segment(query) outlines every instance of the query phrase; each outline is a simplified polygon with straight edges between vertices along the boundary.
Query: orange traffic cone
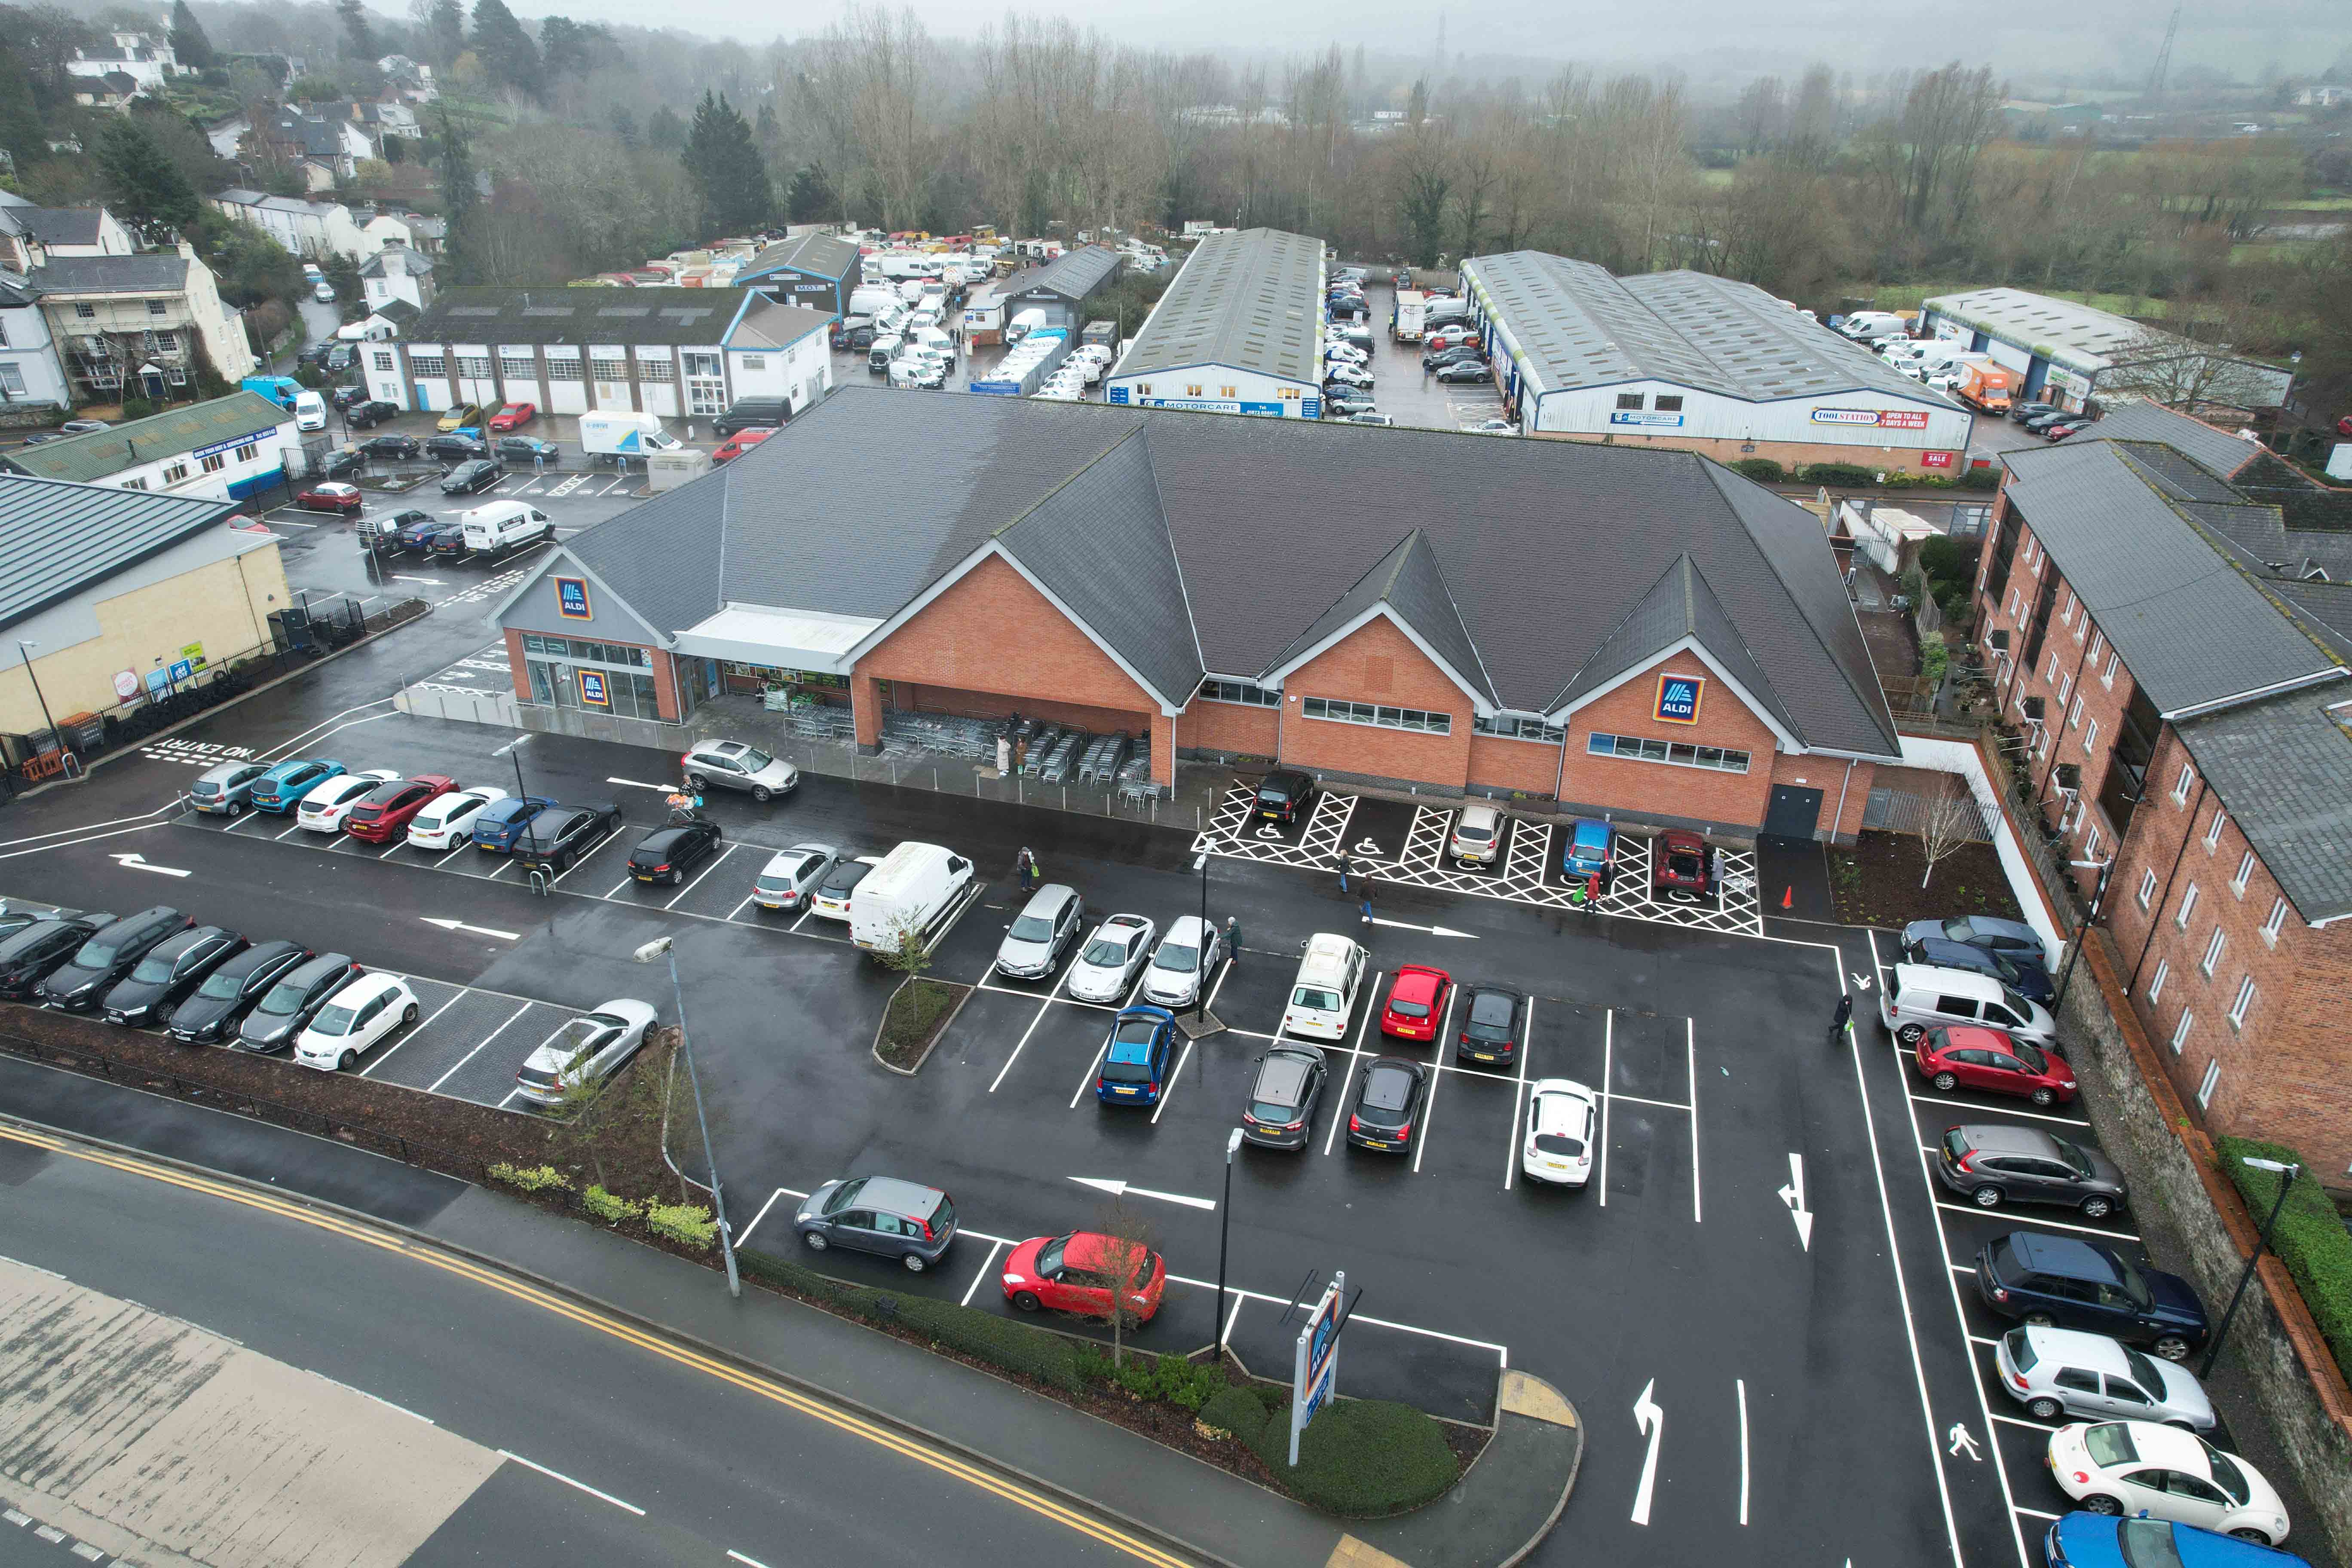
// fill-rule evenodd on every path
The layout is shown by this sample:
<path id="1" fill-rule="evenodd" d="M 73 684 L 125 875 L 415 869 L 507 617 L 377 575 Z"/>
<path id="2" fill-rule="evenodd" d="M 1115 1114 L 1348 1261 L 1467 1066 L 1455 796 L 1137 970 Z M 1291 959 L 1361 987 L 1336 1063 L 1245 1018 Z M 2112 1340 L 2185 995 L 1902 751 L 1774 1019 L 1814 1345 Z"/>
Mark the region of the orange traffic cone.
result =
<path id="1" fill-rule="evenodd" d="M 1793 908 L 1793 891 L 1792 885 L 1784 885 L 1784 894 L 1780 905 L 1784 910 Z"/>

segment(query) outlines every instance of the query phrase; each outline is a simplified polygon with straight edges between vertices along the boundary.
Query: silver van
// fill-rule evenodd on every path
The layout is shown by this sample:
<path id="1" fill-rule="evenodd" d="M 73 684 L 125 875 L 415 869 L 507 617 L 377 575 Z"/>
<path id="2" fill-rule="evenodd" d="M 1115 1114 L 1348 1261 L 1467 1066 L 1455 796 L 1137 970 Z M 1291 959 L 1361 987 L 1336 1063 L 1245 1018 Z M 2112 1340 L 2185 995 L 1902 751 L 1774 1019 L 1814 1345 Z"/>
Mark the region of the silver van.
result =
<path id="1" fill-rule="evenodd" d="M 1975 1025 L 2005 1030 L 2015 1037 L 2046 1048 L 2056 1045 L 2055 1021 L 2048 1011 L 1993 977 L 1971 972 L 1899 963 L 1893 966 L 1880 997 L 1881 1020 L 1903 1045 L 1915 1046 L 1929 1027 L 1948 1025 Z"/>

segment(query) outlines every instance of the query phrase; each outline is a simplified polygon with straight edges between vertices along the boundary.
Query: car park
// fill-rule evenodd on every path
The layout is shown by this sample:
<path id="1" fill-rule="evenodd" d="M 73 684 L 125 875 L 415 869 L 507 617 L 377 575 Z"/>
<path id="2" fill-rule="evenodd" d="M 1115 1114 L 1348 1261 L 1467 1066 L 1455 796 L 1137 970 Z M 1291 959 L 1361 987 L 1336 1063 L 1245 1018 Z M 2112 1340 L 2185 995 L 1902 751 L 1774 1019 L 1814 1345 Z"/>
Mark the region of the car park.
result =
<path id="1" fill-rule="evenodd" d="M 1984 1209 L 2010 1201 L 2040 1203 L 2076 1208 L 2089 1220 L 2103 1220 L 2127 1205 L 2127 1185 L 2120 1171 L 2101 1152 L 2041 1129 L 1987 1122 L 1947 1128 L 1937 1146 L 1937 1174 L 1949 1190 L 1966 1195 Z"/>
<path id="2" fill-rule="evenodd" d="M 300 510 L 350 514 L 359 512 L 363 505 L 362 493 L 354 486 L 341 481 L 323 481 L 296 491 L 292 503 Z"/>
<path id="3" fill-rule="evenodd" d="M 2077 1086 L 2074 1071 L 2062 1057 L 1994 1028 L 1957 1025 L 1928 1027 L 1913 1048 L 1916 1073 L 1942 1093 L 1963 1087 L 1986 1092 L 2024 1098 L 2042 1109 L 2073 1100 Z"/>
<path id="4" fill-rule="evenodd" d="M 488 429 L 493 433 L 503 434 L 518 430 L 536 418 L 539 411 L 534 404 L 527 402 L 507 402 L 488 420 Z"/>
<path id="5" fill-rule="evenodd" d="M 1308 939 L 1282 1020 L 1281 1032 L 1329 1040 L 1342 1040 L 1362 981 L 1367 956 L 1364 949 L 1350 939 L 1332 933 L 1317 933 Z"/>
<path id="6" fill-rule="evenodd" d="M 1453 347 L 1426 350 L 1422 357 L 1423 369 L 1432 372 L 1457 363 L 1483 363 L 1482 350 L 1466 345 L 1457 345 Z"/>
<path id="7" fill-rule="evenodd" d="M 360 965 L 346 953 L 331 952 L 314 955 L 289 972 L 246 1013 L 231 1043 L 236 1049 L 265 1054 L 287 1049 L 330 998 L 362 973 Z"/>
<path id="8" fill-rule="evenodd" d="M 1490 984 L 1470 986 L 1454 1047 L 1457 1059 L 1493 1065 L 1508 1065 L 1516 1059 L 1518 1042 L 1525 1025 L 1528 1000 L 1524 994 L 1509 987 Z"/>
<path id="9" fill-rule="evenodd" d="M 1085 912 L 1083 900 L 1073 887 L 1060 883 L 1048 883 L 1033 892 L 1001 942 L 993 963 L 997 972 L 1013 979 L 1036 979 L 1050 974 L 1080 930 Z"/>
<path id="10" fill-rule="evenodd" d="M 373 458 L 409 460 L 417 458 L 422 448 L 415 437 L 404 434 L 388 433 L 372 437 L 359 444 L 359 451 Z"/>
<path id="11" fill-rule="evenodd" d="M 1177 1032 L 1173 1016 L 1165 1009 L 1148 1005 L 1126 1008 L 1115 1015 L 1097 1075 L 1096 1094 L 1101 1103 L 1137 1107 L 1157 1106 L 1170 1079 Z"/>
<path id="12" fill-rule="evenodd" d="M 1114 1004 L 1123 998 L 1149 959 L 1151 942 L 1156 932 L 1156 923 L 1144 916 L 1129 913 L 1110 915 L 1088 938 L 1066 977 L 1065 989 L 1076 1000 Z"/>
<path id="13" fill-rule="evenodd" d="M 556 1038 L 536 1048 L 518 1072 L 517 1098 L 540 1106 L 552 1106 L 589 1086 L 600 1086 L 622 1068 L 642 1046 L 647 1030 L 657 1020 L 655 1007 L 633 998 L 614 999 L 568 1023 Z"/>
<path id="14" fill-rule="evenodd" d="M 1454 984 L 1447 972 L 1424 965 L 1405 964 L 1399 966 L 1391 981 L 1389 997 L 1379 1022 L 1383 1034 L 1404 1039 L 1431 1040 L 1437 1037 Z"/>
<path id="15" fill-rule="evenodd" d="M 404 836 L 409 822 L 427 801 L 454 791 L 455 780 L 446 775 L 425 774 L 383 784 L 352 804 L 344 817 L 344 831 L 360 841 L 381 844 L 394 842 Z"/>
<path id="16" fill-rule="evenodd" d="M 1652 862 L 1653 895 L 1661 900 L 1690 904 L 1702 904 L 1710 898 L 1710 854 L 1707 845 L 1696 833 L 1671 828 L 1659 836 L 1653 847 Z"/>
<path id="17" fill-rule="evenodd" d="M 2087 418 L 2077 418 L 2073 420 L 2053 423 L 2043 427 L 2041 433 L 2046 441 L 2056 443 L 2092 427 L 2095 422 Z"/>
<path id="18" fill-rule="evenodd" d="M 607 802 L 568 807 L 552 805 L 534 816 L 514 838 L 510 852 L 529 869 L 557 877 L 620 828 L 622 816 L 616 804 Z"/>
<path id="19" fill-rule="evenodd" d="M 532 437 L 503 436 L 496 444 L 494 455 L 502 462 L 514 462 L 553 467 L 560 462 L 562 451 L 557 444 Z"/>
<path id="20" fill-rule="evenodd" d="M 397 1030 L 417 1021 L 420 1004 L 404 980 L 387 973 L 364 973 L 344 985 L 316 1011 L 294 1040 L 293 1060 L 301 1065 L 325 1071 L 346 1069 Z"/>
<path id="21" fill-rule="evenodd" d="M 1521 1172 L 1532 1180 L 1569 1186 L 1587 1185 L 1591 1174 L 1599 1102 L 1593 1091 L 1577 1081 L 1562 1079 L 1546 1079 L 1536 1082 L 1530 1098 L 1527 1131 L 1521 1153 Z"/>
<path id="22" fill-rule="evenodd" d="M 217 966 L 247 947 L 244 938 L 222 927 L 205 925 L 183 930 L 152 947 L 132 970 L 104 995 L 99 1009 L 110 1024 L 141 1028 L 168 1016 Z"/>
<path id="23" fill-rule="evenodd" d="M 2060 1422 L 2068 1419 L 2144 1419 L 2198 1432 L 2212 1431 L 2217 1420 L 2207 1393 L 2186 1367 L 2145 1354 L 2105 1335 L 2047 1326 L 2020 1325 L 1996 1341 L 1995 1360 L 2000 1385 L 2037 1421 Z"/>
<path id="24" fill-rule="evenodd" d="M 1349 1145 L 1387 1152 L 1408 1152 L 1429 1084 L 1430 1071 L 1423 1064 L 1404 1058 L 1386 1057 L 1372 1059 L 1358 1070 L 1354 1103 L 1346 1123 Z"/>
<path id="25" fill-rule="evenodd" d="M 1570 883 L 1591 883 L 1601 894 L 1610 891 L 1613 877 L 1615 837 L 1612 826 L 1604 821 L 1580 817 L 1571 823 L 1563 850 L 1562 877 Z"/>
<path id="26" fill-rule="evenodd" d="M 1489 804 L 1474 802 L 1466 805 L 1457 813 L 1447 844 L 1447 853 L 1464 866 L 1494 864 L 1503 832 L 1503 816 L 1498 808 Z"/>
<path id="27" fill-rule="evenodd" d="M 218 764 L 200 775 L 190 786 L 189 803 L 197 811 L 236 817 L 251 804 L 253 784 L 270 770 L 270 763 L 255 761 L 240 761 Z"/>
<path id="28" fill-rule="evenodd" d="M 881 864 L 881 857 L 865 856 L 841 860 L 821 879 L 809 901 L 810 913 L 817 916 L 847 923 L 851 919 L 852 902 L 856 889 L 874 868 Z"/>
<path id="29" fill-rule="evenodd" d="M 380 785 L 399 779 L 399 773 L 380 769 L 336 774 L 316 784 L 303 795 L 297 811 L 297 821 L 304 829 L 323 834 L 341 834 L 352 807 Z"/>
<path id="30" fill-rule="evenodd" d="M 446 495 L 477 493 L 496 484 L 505 476 L 502 467 L 493 459 L 478 458 L 460 464 L 449 470 L 440 481 L 441 493 Z M 436 551 L 441 547 L 436 541 Z"/>
<path id="31" fill-rule="evenodd" d="M 2032 419 L 2047 416 L 2062 414 L 2065 411 L 2058 405 L 2040 401 L 2026 401 L 2013 404 L 2007 413 L 2007 417 L 2011 422 L 2022 425 Z"/>
<path id="32" fill-rule="evenodd" d="M 1980 1299 L 1995 1314 L 2037 1326 L 2043 1324 L 2107 1334 L 2128 1342 L 2150 1346 L 2164 1359 L 2179 1362 L 2205 1342 L 2208 1321 L 2192 1287 L 2176 1275 L 2135 1267 L 2108 1246 L 2074 1238 L 2017 1230 L 1989 1242 L 1977 1252 L 1973 1272 Z"/>
<path id="33" fill-rule="evenodd" d="M 491 501 L 460 513 L 459 549 L 478 560 L 497 561 L 512 552 L 553 540 L 554 529 L 550 514 L 521 500 L 509 499 Z"/>
<path id="34" fill-rule="evenodd" d="M 1255 1076 L 1240 1121 L 1244 1140 L 1264 1147 L 1302 1151 L 1311 1139 L 1314 1116 L 1328 1076 L 1328 1061 L 1319 1048 L 1301 1043 L 1278 1040 L 1257 1058 Z"/>
<path id="35" fill-rule="evenodd" d="M 449 534 L 462 534 L 462 524 L 455 519 L 445 519 L 420 511 L 408 511 L 399 515 L 415 520 L 402 525 L 395 536 L 398 546 L 403 550 L 421 554 L 432 552 L 440 540 Z"/>
<path id="36" fill-rule="evenodd" d="M 718 824 L 706 820 L 699 820 L 656 828 L 647 834 L 632 850 L 627 864 L 631 879 L 643 883 L 655 884 L 664 881 L 682 885 L 688 869 L 718 850 L 722 838 Z"/>
<path id="37" fill-rule="evenodd" d="M 37 921 L 0 942 L 0 998 L 26 999 L 47 974 L 68 962 L 91 935 L 110 922 L 114 917 L 103 911 Z"/>
<path id="38" fill-rule="evenodd" d="M 1490 382 L 1493 378 L 1491 370 L 1482 362 L 1475 360 L 1444 366 L 1434 372 L 1433 380 L 1444 384 L 1481 384 Z"/>
<path id="39" fill-rule="evenodd" d="M 1143 1002 L 1172 1008 L 1188 1007 L 1201 1001 L 1202 985 L 1232 954 L 1227 952 L 1224 933 L 1198 915 L 1185 915 L 1171 921 L 1145 968 L 1139 995 Z"/>
<path id="40" fill-rule="evenodd" d="M 712 458 L 713 464 L 721 464 L 735 458 L 776 433 L 776 426 L 754 426 L 744 429 L 730 437 L 713 451 Z"/>
<path id="41" fill-rule="evenodd" d="M 2116 1516 L 2144 1517 L 2188 1524 L 2265 1547 L 2286 1540 L 2290 1524 L 2280 1496 L 2263 1475 L 2242 1458 L 2223 1453 L 2197 1434 L 2143 1420 L 2069 1424 L 2050 1436 L 2047 1466 L 2059 1487 L 2087 1511 Z"/>
<path id="42" fill-rule="evenodd" d="M 2043 1549 L 2048 1568 L 2312 1568 L 2301 1556 L 2180 1523 L 2149 1518 L 2121 1518 L 2076 1510 L 2053 1522 L 2043 1536 Z"/>
<path id="43" fill-rule="evenodd" d="M 1163 1298 L 1168 1275 L 1163 1257 L 1145 1245 L 1097 1233 L 1080 1231 L 1056 1237 L 1031 1237 L 1013 1248 L 999 1275 L 1003 1297 L 1017 1310 L 1033 1313 L 1043 1308 L 1108 1320 L 1116 1306 L 1127 1323 L 1139 1325 L 1155 1316 Z"/>
<path id="44" fill-rule="evenodd" d="M 1255 793 L 1253 809 L 1257 817 L 1287 825 L 1295 823 L 1314 799 L 1318 788 L 1311 775 L 1297 770 L 1279 769 L 1266 774 L 1260 782 Z"/>
<path id="45" fill-rule="evenodd" d="M 130 973 L 149 952 L 166 939 L 193 927 L 194 921 L 170 906 L 157 906 L 113 920 L 90 933 L 67 963 L 48 972 L 33 989 L 32 996 L 41 1006 L 87 1012 L 98 1007 L 107 994 Z"/>
<path id="46" fill-rule="evenodd" d="M 801 777 L 796 767 L 743 742 L 708 740 L 696 742 L 680 758 L 687 784 L 697 792 L 705 792 L 714 785 L 750 794 L 756 802 L 764 804 L 796 788 Z"/>
<path id="47" fill-rule="evenodd" d="M 2047 973 L 2037 964 L 2018 963 L 2001 954 L 1936 936 L 1914 939 L 1906 935 L 1900 947 L 1903 962 L 1948 970 L 1962 970 L 1990 977 L 2034 1002 L 2047 1005 L 2054 1000 L 2054 988 Z"/>
<path id="48" fill-rule="evenodd" d="M 452 464 L 458 463 L 488 456 L 491 449 L 486 441 L 474 436 L 453 434 L 438 434 L 426 437 L 423 449 L 435 459 Z"/>
<path id="49" fill-rule="evenodd" d="M 496 852 L 509 852 L 535 817 L 558 804 L 548 797 L 520 795 L 493 800 L 474 816 L 469 836 L 476 848 Z"/>
<path id="50" fill-rule="evenodd" d="M 860 1177 L 826 1182 L 803 1199 L 794 1217 L 794 1229 L 810 1250 L 822 1252 L 836 1247 L 898 1259 L 908 1271 L 919 1273 L 937 1263 L 949 1248 L 956 1232 L 956 1213 L 950 1197 L 942 1190 L 891 1177 Z"/>
<path id="51" fill-rule="evenodd" d="M 802 911 L 821 881 L 839 861 L 839 852 L 831 846 L 819 843 L 803 843 L 774 853 L 755 877 L 751 901 L 761 908 L 784 912 Z"/>
<path id="52" fill-rule="evenodd" d="M 405 840 L 412 847 L 438 851 L 461 847 L 469 840 L 472 826 L 480 811 L 491 803 L 508 798 L 505 791 L 492 786 L 473 786 L 450 792 L 425 801 L 408 820 Z"/>
<path id="53" fill-rule="evenodd" d="M 446 411 L 436 423 L 436 431 L 449 433 L 471 427 L 479 427 L 483 422 L 483 412 L 479 405 L 468 403 L 457 405 Z"/>
<path id="54" fill-rule="evenodd" d="M 1929 1028 L 1940 1025 L 1980 1025 L 2008 1033 L 2013 1038 L 2046 1048 L 2055 1044 L 2055 1023 L 2049 1012 L 1994 979 L 1969 972 L 1897 963 L 1892 966 L 1888 982 L 1879 989 L 1882 1020 L 1902 1044 L 1915 1047 Z"/>
<path id="55" fill-rule="evenodd" d="M 310 957 L 310 949 L 288 941 L 275 940 L 249 946 L 223 961 L 169 1016 L 166 1031 L 172 1039 L 184 1045 L 216 1042 L 234 1035 L 247 1010 L 256 1004 L 289 973 Z"/>

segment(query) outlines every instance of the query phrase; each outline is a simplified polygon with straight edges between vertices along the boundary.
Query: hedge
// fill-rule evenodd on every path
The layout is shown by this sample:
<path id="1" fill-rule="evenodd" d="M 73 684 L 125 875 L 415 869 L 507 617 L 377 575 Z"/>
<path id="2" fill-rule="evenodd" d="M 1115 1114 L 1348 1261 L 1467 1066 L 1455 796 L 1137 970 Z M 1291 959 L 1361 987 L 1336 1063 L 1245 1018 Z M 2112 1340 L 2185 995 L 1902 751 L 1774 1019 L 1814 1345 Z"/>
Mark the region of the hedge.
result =
<path id="1" fill-rule="evenodd" d="M 745 1274 L 875 1324 L 895 1325 L 972 1359 L 1074 1394 L 1083 1386 L 1075 1358 L 1079 1345 L 1063 1335 L 949 1300 L 917 1295 L 901 1295 L 835 1280 L 769 1253 L 745 1247 L 738 1252 L 739 1266 Z"/>
<path id="2" fill-rule="evenodd" d="M 1866 485 L 1874 482 L 1874 470 L 1858 465 L 1843 463 L 1817 463 L 1801 468 L 1797 478 L 1803 482 L 1823 485 L 1850 486 Z"/>
<path id="3" fill-rule="evenodd" d="M 2221 1166 L 2243 1196 L 2258 1226 L 2266 1218 L 2278 1196 L 2279 1174 L 2242 1164 L 2243 1155 L 2303 1165 L 2273 1234 L 2271 1245 L 2287 1268 L 2340 1368 L 2352 1377 L 2352 1236 L 2312 1174 L 2312 1164 L 2290 1146 L 2224 1135 L 2215 1141 Z"/>
<path id="4" fill-rule="evenodd" d="M 1752 480 L 1762 483 L 1778 483 L 1786 480 L 1786 468 L 1772 458 L 1750 458 L 1738 460 L 1730 465 L 1735 471 Z"/>
<path id="5" fill-rule="evenodd" d="M 1271 1415 L 1252 1387 L 1229 1385 L 1211 1397 L 1199 1412 L 1199 1422 L 1208 1426 L 1227 1432 L 1254 1447 Z"/>
<path id="6" fill-rule="evenodd" d="M 1244 1438 L 1288 1490 L 1311 1506 L 1345 1517 L 1379 1518 L 1423 1507 L 1448 1491 L 1459 1478 L 1460 1468 L 1436 1419 L 1402 1403 L 1373 1400 L 1339 1400 L 1326 1405 L 1301 1436 L 1299 1464 L 1288 1464 L 1289 1422 L 1284 1415 L 1270 1414 L 1255 1435 Z M 1202 1419 L 1220 1425 L 1210 1413 L 1221 1406 L 1213 1400 Z"/>

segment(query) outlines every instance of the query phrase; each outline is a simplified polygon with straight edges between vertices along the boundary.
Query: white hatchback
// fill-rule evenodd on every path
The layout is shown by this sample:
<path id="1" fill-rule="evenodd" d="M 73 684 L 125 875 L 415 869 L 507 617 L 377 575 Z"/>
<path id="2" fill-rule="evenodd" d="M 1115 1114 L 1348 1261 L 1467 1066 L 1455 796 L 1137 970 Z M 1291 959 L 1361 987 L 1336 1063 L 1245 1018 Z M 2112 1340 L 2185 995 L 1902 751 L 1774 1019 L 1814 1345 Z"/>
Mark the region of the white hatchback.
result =
<path id="1" fill-rule="evenodd" d="M 2219 1450 L 2197 1435 L 2151 1422 L 2130 1420 L 2063 1426 L 2049 1439 L 2046 1462 L 2060 1488 L 2087 1511 L 2109 1515 L 2139 1515 L 2184 1523 L 2265 1545 L 2277 1545 L 2288 1537 L 2288 1520 L 2277 1491 L 2244 1460 Z"/>
<path id="2" fill-rule="evenodd" d="M 1078 1000 L 1111 1004 L 1122 1001 L 1135 977 L 1147 960 L 1157 928 L 1155 921 L 1139 915 L 1123 913 L 1111 915 L 1089 936 L 1068 972 L 1066 984 L 1070 995 Z"/>
<path id="3" fill-rule="evenodd" d="M 1343 1039 L 1361 985 L 1367 950 L 1347 937 L 1332 933 L 1317 933 L 1308 940 L 1283 1018 L 1280 1033 L 1334 1041 Z"/>
<path id="4" fill-rule="evenodd" d="M 489 786 L 473 786 L 432 799 L 411 819 L 407 833 L 407 843 L 415 848 L 439 850 L 462 846 L 469 840 L 474 819 L 485 805 L 508 797 L 504 790 Z"/>
<path id="5" fill-rule="evenodd" d="M 349 1068 L 394 1031 L 416 1021 L 420 1009 L 416 996 L 404 980 L 389 973 L 369 973 L 351 982 L 333 994 L 295 1041 L 293 1058 L 299 1064 L 327 1072 Z"/>
<path id="6" fill-rule="evenodd" d="M 1565 1079 L 1545 1079 L 1535 1083 L 1522 1155 L 1522 1170 L 1530 1180 L 1581 1187 L 1591 1179 L 1598 1110 L 1597 1096 L 1585 1085 Z"/>
<path id="7" fill-rule="evenodd" d="M 331 835 L 341 834 L 352 806 L 380 784 L 404 776 L 394 771 L 379 769 L 331 776 L 303 795 L 297 812 L 298 824 L 306 830 Z"/>

